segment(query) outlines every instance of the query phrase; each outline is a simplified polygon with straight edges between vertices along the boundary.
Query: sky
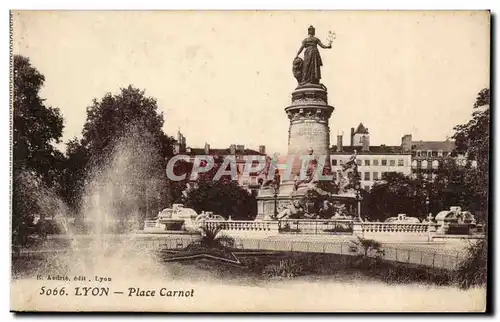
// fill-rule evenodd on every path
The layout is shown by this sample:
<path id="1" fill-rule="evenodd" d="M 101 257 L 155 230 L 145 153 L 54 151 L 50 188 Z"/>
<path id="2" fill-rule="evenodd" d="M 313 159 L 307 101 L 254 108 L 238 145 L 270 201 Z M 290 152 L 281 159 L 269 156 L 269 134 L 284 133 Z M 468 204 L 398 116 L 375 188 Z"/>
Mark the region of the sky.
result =
<path id="1" fill-rule="evenodd" d="M 180 128 L 190 147 L 203 147 L 206 141 L 214 148 L 225 148 L 232 144 L 241 144 L 251 149 L 265 144 L 268 153 L 286 153 L 289 121 L 284 110 L 291 102 L 291 93 L 297 85 L 292 73 L 292 62 L 310 24 L 316 27 L 316 36 L 325 43 L 328 30 L 337 33 L 332 48 L 320 50 L 323 61 L 322 82 L 328 88 L 329 104 L 336 108 L 330 119 L 330 144 L 336 144 L 336 133 L 344 133 L 344 145 L 349 144 L 350 128 L 362 123 L 369 129 L 371 145 L 399 145 L 404 134 L 413 134 L 413 140 L 443 140 L 454 134 L 453 127 L 470 119 L 476 95 L 482 88 L 489 87 L 490 62 L 490 26 L 488 12 L 450 12 L 276 11 L 219 12 L 215 11 L 48 11 L 42 12 L 18 11 L 13 13 L 13 53 L 29 57 L 32 63 L 47 78 L 41 95 L 49 106 L 60 107 L 65 123 L 63 141 L 79 136 L 86 118 L 86 110 L 94 98 L 100 99 L 108 92 L 117 94 L 121 87 L 132 85 L 145 91 L 147 96 L 155 97 L 165 119 L 164 132 L 174 137 Z"/>

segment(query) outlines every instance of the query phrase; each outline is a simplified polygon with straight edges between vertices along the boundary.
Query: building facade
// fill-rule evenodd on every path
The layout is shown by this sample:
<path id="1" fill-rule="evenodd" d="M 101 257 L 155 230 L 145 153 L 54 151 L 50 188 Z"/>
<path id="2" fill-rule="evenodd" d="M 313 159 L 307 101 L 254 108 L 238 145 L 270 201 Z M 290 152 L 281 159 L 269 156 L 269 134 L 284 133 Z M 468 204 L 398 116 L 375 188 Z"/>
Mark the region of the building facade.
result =
<path id="1" fill-rule="evenodd" d="M 443 141 L 413 141 L 411 133 L 402 137 L 401 144 L 402 151 L 406 153 L 410 153 L 412 157 L 412 161 L 411 166 L 412 174 L 417 175 L 421 174 L 426 178 L 430 180 L 434 179 L 442 166 L 447 162 L 452 162 L 459 166 L 465 166 L 467 161 L 466 156 L 465 155 L 457 154 L 455 150 L 455 142 L 448 138 Z M 472 166 L 476 166 L 476 163 L 472 161 Z"/>
<path id="2" fill-rule="evenodd" d="M 177 141 L 174 148 L 174 154 L 182 154 L 190 156 L 192 162 L 197 155 L 209 155 L 223 159 L 227 156 L 235 156 L 237 167 L 237 180 L 239 185 L 255 194 L 259 188 L 258 177 L 258 173 L 251 173 L 247 174 L 244 172 L 244 168 L 246 161 L 246 157 L 251 156 L 266 157 L 266 148 L 264 145 L 260 145 L 258 151 L 246 148 L 242 145 L 233 144 L 226 148 L 213 148 L 206 142 L 204 148 L 194 148 L 187 146 L 185 138 L 179 130 L 177 137 Z"/>
<path id="3" fill-rule="evenodd" d="M 376 182 L 382 180 L 383 173 L 392 172 L 397 172 L 406 175 L 411 175 L 411 170 L 412 156 L 410 152 L 404 152 L 401 146 L 385 146 L 387 145 L 373 146 L 370 145 L 370 135 L 367 129 L 361 122 L 357 129 L 351 128 L 350 142 L 350 146 L 343 146 L 343 135 L 337 135 L 337 144 L 332 147 L 330 153 L 330 160 L 332 168 L 336 172 L 342 169 L 343 164 L 356 152 L 357 155 L 356 160 L 361 179 L 361 188 L 368 191 Z"/>

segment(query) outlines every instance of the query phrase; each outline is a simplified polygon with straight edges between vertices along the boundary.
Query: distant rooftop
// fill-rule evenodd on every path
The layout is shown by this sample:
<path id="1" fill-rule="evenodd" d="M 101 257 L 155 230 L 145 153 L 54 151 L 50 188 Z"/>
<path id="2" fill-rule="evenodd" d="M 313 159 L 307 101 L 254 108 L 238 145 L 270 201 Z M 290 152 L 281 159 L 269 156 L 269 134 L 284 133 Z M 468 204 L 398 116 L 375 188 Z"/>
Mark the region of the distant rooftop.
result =
<path id="1" fill-rule="evenodd" d="M 360 123 L 354 133 L 355 134 L 369 134 L 368 131 L 368 129 L 361 123 Z"/>
<path id="2" fill-rule="evenodd" d="M 454 150 L 455 148 L 455 141 L 451 140 L 448 140 L 444 141 L 413 141 L 411 142 L 412 146 L 412 150 L 420 150 L 424 151 L 431 150 L 436 151 L 441 150 L 444 152 L 450 152 Z"/>
<path id="3" fill-rule="evenodd" d="M 255 155 L 266 156 L 266 154 L 252 149 L 248 149 L 240 150 L 236 149 L 235 151 L 235 155 Z M 215 155 L 222 156 L 231 155 L 231 151 L 230 148 L 222 149 L 216 149 L 210 148 L 209 153 L 211 155 Z M 187 151 L 182 154 L 195 155 L 204 155 L 205 153 L 205 149 L 203 148 L 190 148 L 190 152 Z"/>
<path id="4" fill-rule="evenodd" d="M 330 154 L 353 154 L 355 149 L 359 155 L 380 154 L 411 154 L 409 153 L 403 153 L 401 146 L 389 146 L 381 145 L 379 146 L 370 146 L 368 151 L 362 151 L 362 146 L 343 146 L 342 152 L 337 152 L 337 146 L 332 146 L 330 150 Z"/>

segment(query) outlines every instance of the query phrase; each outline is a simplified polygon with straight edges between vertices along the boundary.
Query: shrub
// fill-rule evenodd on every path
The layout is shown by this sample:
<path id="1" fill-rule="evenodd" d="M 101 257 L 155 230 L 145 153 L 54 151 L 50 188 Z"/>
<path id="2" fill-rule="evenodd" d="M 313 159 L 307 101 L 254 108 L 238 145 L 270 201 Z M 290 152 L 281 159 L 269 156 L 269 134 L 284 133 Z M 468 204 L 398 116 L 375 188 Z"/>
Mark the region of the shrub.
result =
<path id="1" fill-rule="evenodd" d="M 208 249 L 220 249 L 233 248 L 235 243 L 234 238 L 222 234 L 222 227 L 218 226 L 214 228 L 202 227 L 202 234 L 201 239 L 197 241 L 192 243 L 192 247 L 200 247 Z"/>
<path id="2" fill-rule="evenodd" d="M 301 275 L 303 270 L 301 266 L 297 261 L 291 260 L 280 260 L 279 264 L 270 264 L 265 267 L 262 272 L 263 275 L 269 278 L 290 278 L 295 277 Z"/>
<path id="3" fill-rule="evenodd" d="M 366 239 L 358 237 L 357 241 L 353 242 L 354 245 L 360 248 L 363 252 L 364 256 L 383 257 L 384 253 L 384 252 L 381 248 L 381 243 L 375 240 L 371 239 Z"/>
<path id="4" fill-rule="evenodd" d="M 468 256 L 460 265 L 457 271 L 456 278 L 457 283 L 463 288 L 468 288 L 472 286 L 480 285 L 484 285 L 487 281 L 487 261 L 488 247 L 487 240 L 483 239 L 476 243 L 475 243 L 468 247 L 467 252 L 468 252 Z"/>

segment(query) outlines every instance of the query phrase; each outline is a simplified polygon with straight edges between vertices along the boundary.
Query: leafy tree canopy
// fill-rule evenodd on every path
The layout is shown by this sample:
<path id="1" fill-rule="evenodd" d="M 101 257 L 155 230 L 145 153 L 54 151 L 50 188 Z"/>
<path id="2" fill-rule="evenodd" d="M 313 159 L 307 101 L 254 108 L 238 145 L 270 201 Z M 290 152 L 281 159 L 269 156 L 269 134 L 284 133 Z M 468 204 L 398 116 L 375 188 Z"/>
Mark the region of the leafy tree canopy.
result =
<path id="1" fill-rule="evenodd" d="M 456 150 L 460 153 L 466 154 L 469 160 L 474 160 L 478 162 L 478 167 L 486 171 L 489 157 L 489 144 L 490 122 L 490 89 L 484 89 L 479 92 L 473 107 L 472 119 L 467 123 L 462 125 L 458 125 L 454 128 L 456 132 L 454 136 L 453 136 L 456 141 Z"/>
<path id="2" fill-rule="evenodd" d="M 247 190 L 243 188 L 235 181 L 220 180 L 216 181 L 208 180 L 197 182 L 194 189 L 189 189 L 186 195 L 182 200 L 185 205 L 193 209 L 199 213 L 202 211 L 209 211 L 227 218 L 230 216 L 234 219 L 242 219 L 251 220 L 255 218 L 257 210 L 257 205 L 255 197 L 250 194 Z"/>
<path id="3" fill-rule="evenodd" d="M 59 143 L 62 136 L 63 126 L 63 119 L 58 108 L 46 106 L 39 93 L 46 79 L 36 68 L 32 66 L 29 59 L 19 55 L 14 55 L 13 96 L 13 158 L 14 172 L 21 170 L 31 171 L 42 177 L 46 185 L 53 186 L 56 182 L 63 158 L 62 154 L 53 144 Z"/>
<path id="4" fill-rule="evenodd" d="M 144 91 L 130 86 L 121 89 L 118 94 L 107 93 L 103 98 L 93 100 L 91 105 L 87 109 L 87 118 L 82 131 L 82 138 L 70 140 L 67 144 L 67 159 L 64 180 L 66 186 L 65 199 L 72 205 L 77 208 L 82 195 L 82 191 L 86 180 L 112 168 L 116 168 L 116 190 L 133 191 L 135 198 L 130 197 L 130 201 L 134 203 L 134 209 L 124 203 L 121 207 L 131 212 L 136 211 L 142 213 L 148 212 L 148 216 L 160 210 L 168 201 L 165 170 L 167 157 L 173 155 L 172 143 L 173 139 L 165 134 L 162 129 L 164 122 L 163 114 L 159 112 L 156 99 L 146 96 Z M 122 217 L 126 218 L 126 210 Z"/>
<path id="5" fill-rule="evenodd" d="M 471 205 L 472 210 L 476 210 L 479 216 L 483 221 L 487 221 L 489 182 L 490 128 L 490 90 L 486 88 L 479 92 L 473 107 L 472 119 L 466 124 L 455 126 L 455 132 L 456 148 L 458 152 L 466 154 L 469 161 L 464 176 L 464 183 L 469 189 Z M 470 161 L 477 161 L 477 167 L 471 167 Z"/>
<path id="6" fill-rule="evenodd" d="M 63 119 L 58 108 L 54 108 L 45 105 L 39 93 L 45 81 L 44 76 L 33 66 L 28 58 L 16 54 L 13 59 L 13 169 L 12 214 L 12 235 L 15 244 L 25 244 L 33 222 L 33 216 L 37 214 L 46 214 L 48 207 L 42 203 L 53 200 L 53 198 L 41 198 L 40 193 L 44 191 L 57 190 L 63 162 L 65 156 L 53 145 L 60 142 L 63 129 Z"/>
<path id="7" fill-rule="evenodd" d="M 106 155 L 111 152 L 117 142 L 116 141 L 128 136 L 131 128 L 136 128 L 142 131 L 147 131 L 153 138 L 160 154 L 164 158 L 172 155 L 172 139 L 165 135 L 162 129 L 164 122 L 163 113 L 158 111 L 156 99 L 145 96 L 145 92 L 131 86 L 121 89 L 119 94 L 115 95 L 108 93 L 100 100 L 94 99 L 92 105 L 87 108 L 87 119 L 82 132 L 83 136 L 82 143 L 89 151 L 92 158 L 99 159 L 99 156 Z"/>

